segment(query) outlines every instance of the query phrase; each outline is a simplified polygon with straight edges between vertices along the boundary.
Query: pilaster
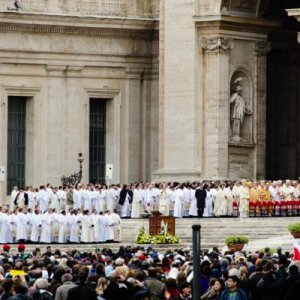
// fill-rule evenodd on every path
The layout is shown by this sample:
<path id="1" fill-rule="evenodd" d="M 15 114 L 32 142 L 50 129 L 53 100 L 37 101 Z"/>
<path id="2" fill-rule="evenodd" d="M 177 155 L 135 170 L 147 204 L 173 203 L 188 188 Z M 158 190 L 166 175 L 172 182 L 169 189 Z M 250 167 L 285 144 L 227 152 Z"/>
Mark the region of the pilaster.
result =
<path id="1" fill-rule="evenodd" d="M 44 172 L 47 172 L 47 182 L 54 183 L 60 182 L 60 179 L 63 174 L 64 166 L 64 152 L 63 150 L 65 141 L 62 132 L 64 132 L 65 106 L 64 108 L 65 98 L 65 74 L 66 66 L 56 65 L 47 65 L 46 68 L 48 75 L 48 85 L 47 83 L 48 90 L 45 121 L 47 125 L 46 137 L 46 149 L 45 147 L 47 166 Z"/>
<path id="2" fill-rule="evenodd" d="M 229 131 L 228 127 L 229 121 L 228 100 L 229 88 L 228 90 L 229 74 L 229 56 L 230 52 L 233 47 L 233 40 L 228 38 L 219 36 L 219 37 L 202 38 L 200 45 L 204 55 L 204 87 L 203 91 L 204 109 L 204 139 L 203 144 L 205 145 L 204 156 L 204 172 L 203 177 L 209 179 L 224 179 L 228 177 L 227 167 L 228 165 L 228 135 Z"/>

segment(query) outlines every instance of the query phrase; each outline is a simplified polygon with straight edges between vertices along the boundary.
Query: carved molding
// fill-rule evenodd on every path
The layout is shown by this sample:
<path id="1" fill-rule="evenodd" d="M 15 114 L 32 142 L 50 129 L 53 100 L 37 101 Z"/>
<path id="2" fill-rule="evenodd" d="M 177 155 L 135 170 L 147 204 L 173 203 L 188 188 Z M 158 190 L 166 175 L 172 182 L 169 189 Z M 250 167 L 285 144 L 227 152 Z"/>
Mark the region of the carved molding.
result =
<path id="1" fill-rule="evenodd" d="M 234 44 L 233 39 L 229 38 L 218 37 L 216 38 L 204 38 L 203 37 L 201 46 L 204 51 L 221 51 L 219 50 L 226 52 L 231 50 L 232 48 L 233 50 Z"/>
<path id="2" fill-rule="evenodd" d="M 156 38 L 157 34 L 155 30 L 146 30 L 125 29 L 103 28 L 82 27 L 68 26 L 62 26 L 34 24 L 16 24 L 2 23 L 0 26 L 0 32 L 14 32 L 31 33 L 56 34 L 79 35 L 102 36 L 109 36 L 132 37 L 142 39 L 151 40 Z"/>
<path id="3" fill-rule="evenodd" d="M 271 48 L 271 44 L 266 40 L 262 40 L 264 41 L 257 41 L 255 44 L 255 55 L 260 56 L 264 56 L 268 54 L 269 52 L 270 54 Z"/>

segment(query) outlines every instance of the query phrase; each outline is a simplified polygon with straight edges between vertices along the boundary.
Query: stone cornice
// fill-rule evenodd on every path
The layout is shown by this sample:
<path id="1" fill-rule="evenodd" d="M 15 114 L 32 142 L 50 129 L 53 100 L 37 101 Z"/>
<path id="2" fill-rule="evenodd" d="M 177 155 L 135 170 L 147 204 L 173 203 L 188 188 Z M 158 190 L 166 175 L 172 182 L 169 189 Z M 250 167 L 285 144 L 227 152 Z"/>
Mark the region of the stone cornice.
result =
<path id="1" fill-rule="evenodd" d="M 131 37 L 143 39 L 158 39 L 158 34 L 157 27 L 156 25 L 157 21 L 152 19 L 139 19 L 104 17 L 87 17 L 65 16 L 33 14 L 0 13 L 0 32 L 23 32 L 49 34 L 53 33 L 56 34 L 81 35 L 125 37 Z"/>
<path id="2" fill-rule="evenodd" d="M 233 31 L 253 33 L 266 34 L 279 27 L 280 23 L 279 21 L 269 20 L 256 18 L 252 18 L 229 16 L 207 16 L 205 17 L 194 17 L 195 22 L 196 26 L 199 30 L 208 31 L 220 30 Z"/>

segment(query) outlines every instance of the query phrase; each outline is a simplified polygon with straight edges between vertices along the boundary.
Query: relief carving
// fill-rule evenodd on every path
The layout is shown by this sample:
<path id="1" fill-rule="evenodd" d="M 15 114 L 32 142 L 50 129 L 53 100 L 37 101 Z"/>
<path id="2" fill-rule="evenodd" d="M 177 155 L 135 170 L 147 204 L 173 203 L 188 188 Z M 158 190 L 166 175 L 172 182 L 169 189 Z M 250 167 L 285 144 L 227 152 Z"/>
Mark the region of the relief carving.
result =
<path id="1" fill-rule="evenodd" d="M 227 52 L 225 51 L 229 51 L 233 48 L 234 44 L 233 40 L 229 38 L 217 37 L 219 38 L 213 38 L 209 39 L 205 38 L 202 39 L 202 48 L 206 51 L 217 51 L 221 50 Z"/>
<path id="2" fill-rule="evenodd" d="M 255 54 L 258 56 L 263 56 L 268 54 L 269 52 L 270 54 L 271 48 L 271 44 L 265 40 L 261 41 L 256 42 L 255 47 Z"/>

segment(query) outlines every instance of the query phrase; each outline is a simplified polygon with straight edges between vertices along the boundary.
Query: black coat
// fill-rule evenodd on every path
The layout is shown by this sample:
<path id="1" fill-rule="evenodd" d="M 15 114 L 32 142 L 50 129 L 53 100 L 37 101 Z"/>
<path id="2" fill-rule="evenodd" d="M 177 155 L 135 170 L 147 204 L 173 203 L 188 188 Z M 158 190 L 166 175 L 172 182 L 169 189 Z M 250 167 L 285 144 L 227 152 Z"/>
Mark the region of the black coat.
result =
<path id="1" fill-rule="evenodd" d="M 123 189 L 120 192 L 120 197 L 118 203 L 118 204 L 123 205 L 125 201 L 127 195 L 128 193 L 129 199 L 129 203 L 133 202 L 132 201 L 133 196 L 133 192 L 131 190 Z"/>
<path id="2" fill-rule="evenodd" d="M 25 191 L 24 193 L 24 203 L 27 207 L 28 203 L 28 195 Z M 14 205 L 18 206 L 16 205 L 18 205 L 18 200 L 20 193 L 21 192 L 19 192 L 16 197 L 14 201 Z"/>
<path id="3" fill-rule="evenodd" d="M 73 288 L 72 288 L 68 291 L 68 295 L 67 300 L 97 300 L 97 294 L 95 290 L 86 285 L 79 284 L 79 285 Z"/>
<path id="4" fill-rule="evenodd" d="M 206 190 L 202 189 L 197 189 L 195 192 L 195 196 L 197 200 L 197 206 L 198 210 L 200 208 L 205 208 L 205 202 L 206 194 Z"/>

